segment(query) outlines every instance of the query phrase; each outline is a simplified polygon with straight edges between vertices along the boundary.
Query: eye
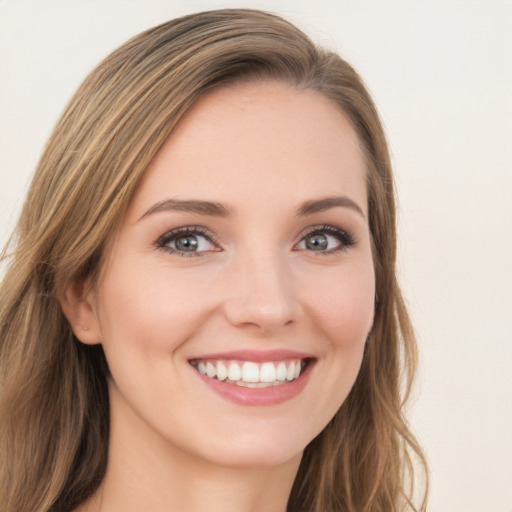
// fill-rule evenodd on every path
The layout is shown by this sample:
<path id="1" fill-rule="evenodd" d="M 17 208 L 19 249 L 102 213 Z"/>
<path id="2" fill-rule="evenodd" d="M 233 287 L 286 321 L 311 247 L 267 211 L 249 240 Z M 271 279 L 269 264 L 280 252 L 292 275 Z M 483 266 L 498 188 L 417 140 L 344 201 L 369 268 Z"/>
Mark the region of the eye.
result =
<path id="1" fill-rule="evenodd" d="M 318 226 L 312 228 L 306 233 L 295 247 L 298 250 L 305 250 L 318 252 L 331 253 L 346 249 L 355 243 L 354 239 L 345 231 L 333 226 Z"/>
<path id="2" fill-rule="evenodd" d="M 182 256 L 200 256 L 207 252 L 220 251 L 218 247 L 212 240 L 212 235 L 206 234 L 206 229 L 199 227 L 191 227 L 187 226 L 172 230 L 161 237 L 155 244 L 156 247 L 168 252 L 172 254 L 176 254 Z"/>

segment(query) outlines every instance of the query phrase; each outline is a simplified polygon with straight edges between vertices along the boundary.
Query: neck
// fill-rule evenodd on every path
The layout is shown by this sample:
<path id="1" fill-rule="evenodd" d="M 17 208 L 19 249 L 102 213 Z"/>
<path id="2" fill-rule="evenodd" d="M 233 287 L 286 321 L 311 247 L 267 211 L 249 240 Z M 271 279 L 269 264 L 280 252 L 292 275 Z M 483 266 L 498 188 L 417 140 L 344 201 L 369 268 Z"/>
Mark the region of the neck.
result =
<path id="1" fill-rule="evenodd" d="M 246 468 L 236 469 L 213 466 L 207 467 L 188 464 L 181 458 L 181 465 L 176 464 L 179 459 L 167 463 L 165 469 L 161 470 L 163 464 L 158 464 L 159 471 L 151 471 L 145 466 L 138 467 L 125 460 L 112 461 L 101 490 L 100 512 L 132 512 L 149 509 L 153 512 L 201 512 L 205 510 L 212 512 L 254 512 L 264 510 L 268 512 L 285 512 L 287 503 L 299 461 L 276 468 Z"/>

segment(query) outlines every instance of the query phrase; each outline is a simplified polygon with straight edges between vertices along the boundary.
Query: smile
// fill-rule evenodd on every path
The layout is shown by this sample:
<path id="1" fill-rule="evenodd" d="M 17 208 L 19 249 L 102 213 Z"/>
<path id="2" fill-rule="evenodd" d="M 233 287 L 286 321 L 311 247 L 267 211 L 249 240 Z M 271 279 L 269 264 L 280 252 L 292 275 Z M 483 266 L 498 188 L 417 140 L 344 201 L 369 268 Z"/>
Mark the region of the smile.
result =
<path id="1" fill-rule="evenodd" d="M 200 374 L 212 379 L 231 384 L 243 387 L 254 388 L 263 388 L 282 385 L 297 380 L 307 365 L 309 359 L 293 359 L 284 361 L 268 361 L 264 362 L 223 360 L 193 360 L 189 362 Z"/>

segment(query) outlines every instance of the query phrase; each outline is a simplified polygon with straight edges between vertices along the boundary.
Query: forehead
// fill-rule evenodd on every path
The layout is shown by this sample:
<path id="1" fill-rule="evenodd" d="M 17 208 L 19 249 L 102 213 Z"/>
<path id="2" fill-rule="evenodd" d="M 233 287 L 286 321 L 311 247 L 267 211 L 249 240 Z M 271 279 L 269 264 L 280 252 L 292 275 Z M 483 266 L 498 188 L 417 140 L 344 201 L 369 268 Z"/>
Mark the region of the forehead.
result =
<path id="1" fill-rule="evenodd" d="M 279 199 L 281 203 L 305 201 L 314 195 L 348 194 L 366 211 L 366 181 L 365 164 L 358 138 L 350 123 L 337 105 L 320 93 L 312 90 L 299 90 L 292 86 L 277 81 L 260 83 L 238 84 L 213 90 L 202 96 L 183 118 L 149 166 L 135 197 L 134 206 L 138 209 L 167 195 L 178 198 L 197 197 L 215 200 L 219 194 L 229 203 L 243 203 L 252 200 L 259 195 L 269 201 L 273 198 Z"/>

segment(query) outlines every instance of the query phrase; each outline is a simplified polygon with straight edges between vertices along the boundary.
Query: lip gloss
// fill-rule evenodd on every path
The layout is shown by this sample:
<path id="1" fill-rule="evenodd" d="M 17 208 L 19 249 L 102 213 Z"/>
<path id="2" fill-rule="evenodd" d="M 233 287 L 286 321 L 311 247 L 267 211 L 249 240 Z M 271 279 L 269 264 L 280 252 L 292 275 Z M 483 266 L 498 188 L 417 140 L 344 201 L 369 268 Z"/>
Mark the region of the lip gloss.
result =
<path id="1" fill-rule="evenodd" d="M 311 370 L 314 364 L 311 360 L 303 370 L 299 377 L 292 381 L 260 388 L 255 388 L 240 386 L 235 383 L 220 381 L 215 378 L 211 378 L 201 374 L 196 370 L 197 377 L 214 392 L 225 399 L 239 405 L 254 406 L 267 406 L 276 405 L 291 399 L 299 395 L 306 385 L 308 381 Z"/>

